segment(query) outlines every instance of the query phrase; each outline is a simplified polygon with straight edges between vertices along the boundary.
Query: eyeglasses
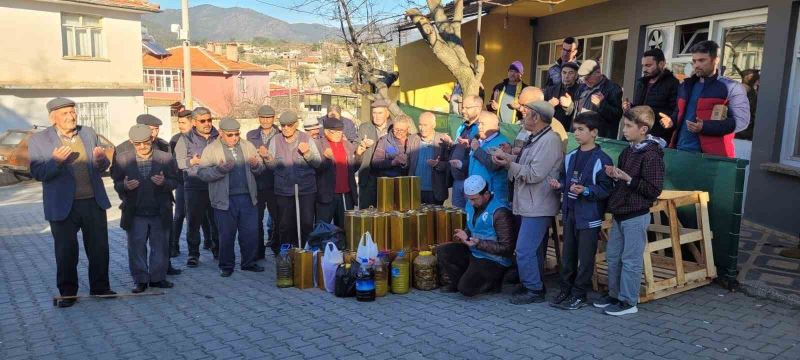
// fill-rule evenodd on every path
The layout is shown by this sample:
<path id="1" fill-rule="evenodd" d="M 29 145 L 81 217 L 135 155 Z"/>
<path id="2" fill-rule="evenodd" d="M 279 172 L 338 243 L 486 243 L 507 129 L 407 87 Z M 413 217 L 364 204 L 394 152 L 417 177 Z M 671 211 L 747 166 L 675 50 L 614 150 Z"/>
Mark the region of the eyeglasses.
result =
<path id="1" fill-rule="evenodd" d="M 195 120 L 199 123 L 203 124 L 207 123 L 211 123 L 212 121 L 212 119 L 205 119 L 201 120 Z"/>
<path id="2" fill-rule="evenodd" d="M 233 137 L 240 137 L 240 133 L 238 132 L 234 133 L 224 133 L 226 137 L 232 138 Z"/>
<path id="3" fill-rule="evenodd" d="M 286 124 L 280 124 L 281 129 L 282 128 L 289 127 L 293 127 L 298 123 L 294 122 L 296 123 Z"/>

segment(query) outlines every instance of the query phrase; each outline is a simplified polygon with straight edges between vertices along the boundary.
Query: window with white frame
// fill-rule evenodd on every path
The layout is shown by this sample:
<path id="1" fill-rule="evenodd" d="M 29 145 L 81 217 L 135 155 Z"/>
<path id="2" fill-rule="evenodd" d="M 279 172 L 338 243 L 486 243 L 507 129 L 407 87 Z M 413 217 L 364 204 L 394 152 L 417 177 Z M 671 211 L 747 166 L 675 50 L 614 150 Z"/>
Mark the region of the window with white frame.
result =
<path id="1" fill-rule="evenodd" d="M 590 59 L 598 61 L 603 69 L 609 68 L 604 61 L 604 54 L 608 37 L 615 34 L 627 33 L 627 31 L 614 31 L 612 32 L 586 35 L 575 37 L 578 47 L 577 60 L 582 61 Z M 537 53 L 536 74 L 535 85 L 541 87 L 544 83 L 544 79 L 548 76 L 547 71 L 559 58 L 561 54 L 563 39 L 551 40 L 553 41 L 540 42 L 537 46 Z"/>
<path id="2" fill-rule="evenodd" d="M 76 111 L 78 119 L 78 124 L 91 127 L 95 130 L 96 133 L 107 137 L 109 136 L 109 127 L 108 104 L 107 102 L 81 102 L 76 104 Z"/>
<path id="3" fill-rule="evenodd" d="M 62 29 L 62 56 L 69 57 L 104 58 L 105 54 L 102 21 L 101 17 L 89 15 L 62 13 L 61 19 Z"/>
<path id="4" fill-rule="evenodd" d="M 238 79 L 237 85 L 238 87 L 238 91 L 241 93 L 245 93 L 247 92 L 246 83 L 246 78 L 242 76 L 240 76 L 236 79 Z"/>
<path id="5" fill-rule="evenodd" d="M 156 69 L 144 69 L 144 82 L 146 85 L 146 91 L 156 92 L 179 93 L 183 93 L 182 80 L 182 70 Z"/>
<path id="6" fill-rule="evenodd" d="M 800 168 L 800 96 L 796 96 L 800 93 L 800 20 L 798 20 L 795 41 L 791 74 L 790 86 L 788 92 L 790 94 L 787 98 L 787 108 L 783 134 L 781 156 L 780 161 L 782 164 Z"/>

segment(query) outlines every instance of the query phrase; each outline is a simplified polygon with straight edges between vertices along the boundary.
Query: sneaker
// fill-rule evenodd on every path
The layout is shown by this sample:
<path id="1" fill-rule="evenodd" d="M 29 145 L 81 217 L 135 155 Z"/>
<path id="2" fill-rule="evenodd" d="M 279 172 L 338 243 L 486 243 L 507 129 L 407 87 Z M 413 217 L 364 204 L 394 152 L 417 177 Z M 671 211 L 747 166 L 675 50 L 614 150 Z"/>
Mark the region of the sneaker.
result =
<path id="1" fill-rule="evenodd" d="M 570 292 L 565 290 L 561 290 L 560 292 L 555 298 L 551 299 L 550 304 L 551 306 L 555 306 L 562 303 L 565 300 L 570 297 Z"/>
<path id="2" fill-rule="evenodd" d="M 564 310 L 577 310 L 587 305 L 588 305 L 587 299 L 580 297 L 570 296 L 570 297 L 556 306 L 557 307 Z"/>
<path id="3" fill-rule="evenodd" d="M 525 289 L 523 293 L 516 295 L 512 295 L 510 302 L 516 305 L 522 305 L 534 303 L 540 303 L 546 301 L 545 296 L 545 292 L 542 290 L 537 291 Z"/>
<path id="4" fill-rule="evenodd" d="M 605 314 L 615 316 L 619 316 L 629 314 L 634 314 L 638 312 L 638 309 L 636 305 L 632 305 L 625 302 L 619 302 L 618 304 L 610 306 L 604 311 Z"/>
<path id="5" fill-rule="evenodd" d="M 608 295 L 604 295 L 603 297 L 598 299 L 593 302 L 593 306 L 597 308 L 605 308 L 611 305 L 617 305 L 620 301 L 617 299 Z"/>

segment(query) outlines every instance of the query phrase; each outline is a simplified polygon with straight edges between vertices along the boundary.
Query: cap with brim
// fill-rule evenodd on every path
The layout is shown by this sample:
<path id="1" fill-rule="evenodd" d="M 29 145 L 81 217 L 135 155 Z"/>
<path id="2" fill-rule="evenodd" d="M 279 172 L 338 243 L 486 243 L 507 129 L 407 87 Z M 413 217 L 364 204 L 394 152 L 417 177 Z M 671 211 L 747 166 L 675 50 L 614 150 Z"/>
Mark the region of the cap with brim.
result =
<path id="1" fill-rule="evenodd" d="M 539 114 L 540 117 L 548 119 L 552 119 L 554 115 L 555 111 L 553 105 L 546 101 L 541 100 L 539 101 L 528 102 L 525 106 L 529 108 L 533 111 Z"/>
<path id="2" fill-rule="evenodd" d="M 240 123 L 236 120 L 232 118 L 228 117 L 225 117 L 220 120 L 219 126 L 220 130 L 225 131 L 235 131 L 240 129 Z"/>
<path id="3" fill-rule="evenodd" d="M 594 60 L 585 60 L 581 65 L 578 70 L 578 75 L 581 76 L 586 76 L 590 74 L 600 67 L 599 66 L 598 63 Z"/>
<path id="4" fill-rule="evenodd" d="M 129 131 L 129 140 L 133 142 L 142 142 L 151 139 L 151 132 L 150 128 L 146 125 L 142 124 L 138 124 L 131 127 Z"/>
<path id="5" fill-rule="evenodd" d="M 290 125 L 295 123 L 298 121 L 298 117 L 296 113 L 292 111 L 286 111 L 282 113 L 281 114 L 279 118 L 279 123 L 282 125 Z"/>
<path id="6" fill-rule="evenodd" d="M 75 102 L 69 99 L 65 98 L 58 97 L 51 100 L 47 102 L 46 106 L 48 113 L 53 111 L 59 109 L 66 107 L 75 107 Z"/>
<path id="7" fill-rule="evenodd" d="M 267 105 L 262 105 L 264 106 L 259 107 L 257 114 L 260 117 L 273 117 L 275 116 L 275 112 L 273 108 L 271 106 Z"/>
<path id="8" fill-rule="evenodd" d="M 343 128 L 343 122 L 340 120 L 335 118 L 329 117 L 325 117 L 323 120 L 323 126 L 325 129 L 334 130 L 342 130 Z"/>
<path id="9" fill-rule="evenodd" d="M 190 117 L 192 115 L 192 111 L 190 110 L 183 110 L 179 112 L 178 112 L 177 116 L 180 118 Z"/>
<path id="10" fill-rule="evenodd" d="M 486 181 L 479 175 L 473 175 L 469 177 L 464 181 L 464 191 L 465 195 L 470 196 L 476 195 L 480 193 L 486 186 Z"/>
<path id="11" fill-rule="evenodd" d="M 160 126 L 162 125 L 162 121 L 156 117 L 150 114 L 142 114 L 138 116 L 137 115 L 136 122 L 137 124 L 141 124 L 151 126 Z"/>
<path id="12" fill-rule="evenodd" d="M 562 69 L 566 67 L 566 68 L 570 68 L 576 71 L 578 71 L 580 67 L 577 63 L 573 62 L 566 62 L 561 65 Z"/>
<path id="13" fill-rule="evenodd" d="M 317 129 L 321 127 L 319 121 L 316 117 L 309 117 L 305 119 L 304 118 L 303 125 L 304 129 L 308 130 Z"/>
<path id="14" fill-rule="evenodd" d="M 376 100 L 371 104 L 371 108 L 377 108 L 382 107 L 387 108 L 389 107 L 389 103 L 385 100 L 379 99 L 381 100 Z"/>

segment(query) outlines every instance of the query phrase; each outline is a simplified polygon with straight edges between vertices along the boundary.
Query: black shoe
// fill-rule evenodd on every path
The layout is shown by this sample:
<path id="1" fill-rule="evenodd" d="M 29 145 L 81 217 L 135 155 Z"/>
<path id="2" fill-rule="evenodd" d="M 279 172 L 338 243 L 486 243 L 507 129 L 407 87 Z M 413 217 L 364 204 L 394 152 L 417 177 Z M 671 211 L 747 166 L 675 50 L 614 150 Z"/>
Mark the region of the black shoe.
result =
<path id="1" fill-rule="evenodd" d="M 512 292 L 512 296 L 519 295 L 526 293 L 528 290 L 521 284 L 519 284 L 516 289 Z"/>
<path id="2" fill-rule="evenodd" d="M 135 294 L 136 294 L 144 292 L 147 289 L 148 285 L 147 283 L 136 283 L 134 288 L 130 291 Z"/>
<path id="3" fill-rule="evenodd" d="M 78 300 L 74 299 L 62 299 L 57 301 L 57 307 L 62 308 L 67 308 L 73 306 L 76 302 Z"/>
<path id="4" fill-rule="evenodd" d="M 602 298 L 598 299 L 593 302 L 593 306 L 597 308 L 605 308 L 611 305 L 615 305 L 619 304 L 619 300 L 607 294 L 602 297 Z"/>
<path id="5" fill-rule="evenodd" d="M 450 285 L 446 285 L 448 286 L 442 286 L 439 290 L 440 293 L 454 293 L 458 292 L 458 290 L 456 286 Z"/>
<path id="6" fill-rule="evenodd" d="M 189 259 L 188 257 L 187 264 L 186 262 L 187 267 L 194 268 L 198 266 L 199 262 L 199 260 L 198 259 L 194 257 L 190 257 Z"/>
<path id="7" fill-rule="evenodd" d="M 264 272 L 265 270 L 265 268 L 257 264 L 254 264 L 246 267 L 242 267 L 243 272 L 244 271 L 259 272 Z"/>
<path id="8" fill-rule="evenodd" d="M 578 297 L 572 296 L 555 306 L 558 308 L 565 310 L 577 310 L 589 304 L 585 298 Z"/>
<path id="9" fill-rule="evenodd" d="M 221 270 L 220 275 L 222 277 L 230 277 L 232 275 L 233 271 L 234 270 Z"/>
<path id="10" fill-rule="evenodd" d="M 104 296 L 101 298 L 109 299 L 116 298 L 117 293 L 109 289 L 110 290 L 93 291 L 95 292 L 90 291 L 90 295 L 95 296 L 99 296 L 97 295 Z"/>
<path id="11" fill-rule="evenodd" d="M 182 270 L 174 268 L 170 263 L 166 273 L 168 275 L 180 275 L 182 272 Z"/>
<path id="12" fill-rule="evenodd" d="M 510 301 L 513 304 L 517 305 L 521 305 L 535 303 L 540 303 L 545 301 L 545 292 L 541 290 L 537 291 L 526 289 L 525 288 L 525 292 L 517 295 L 513 295 Z"/>
<path id="13" fill-rule="evenodd" d="M 558 295 L 555 298 L 551 299 L 550 304 L 551 306 L 555 306 L 560 304 L 564 302 L 566 299 L 570 297 L 570 291 L 569 291 L 562 289 Z"/>
<path id="14" fill-rule="evenodd" d="M 171 282 L 166 280 L 161 280 L 163 281 L 155 282 L 151 282 L 149 283 L 150 287 L 159 288 L 172 288 L 174 285 L 175 284 Z"/>

